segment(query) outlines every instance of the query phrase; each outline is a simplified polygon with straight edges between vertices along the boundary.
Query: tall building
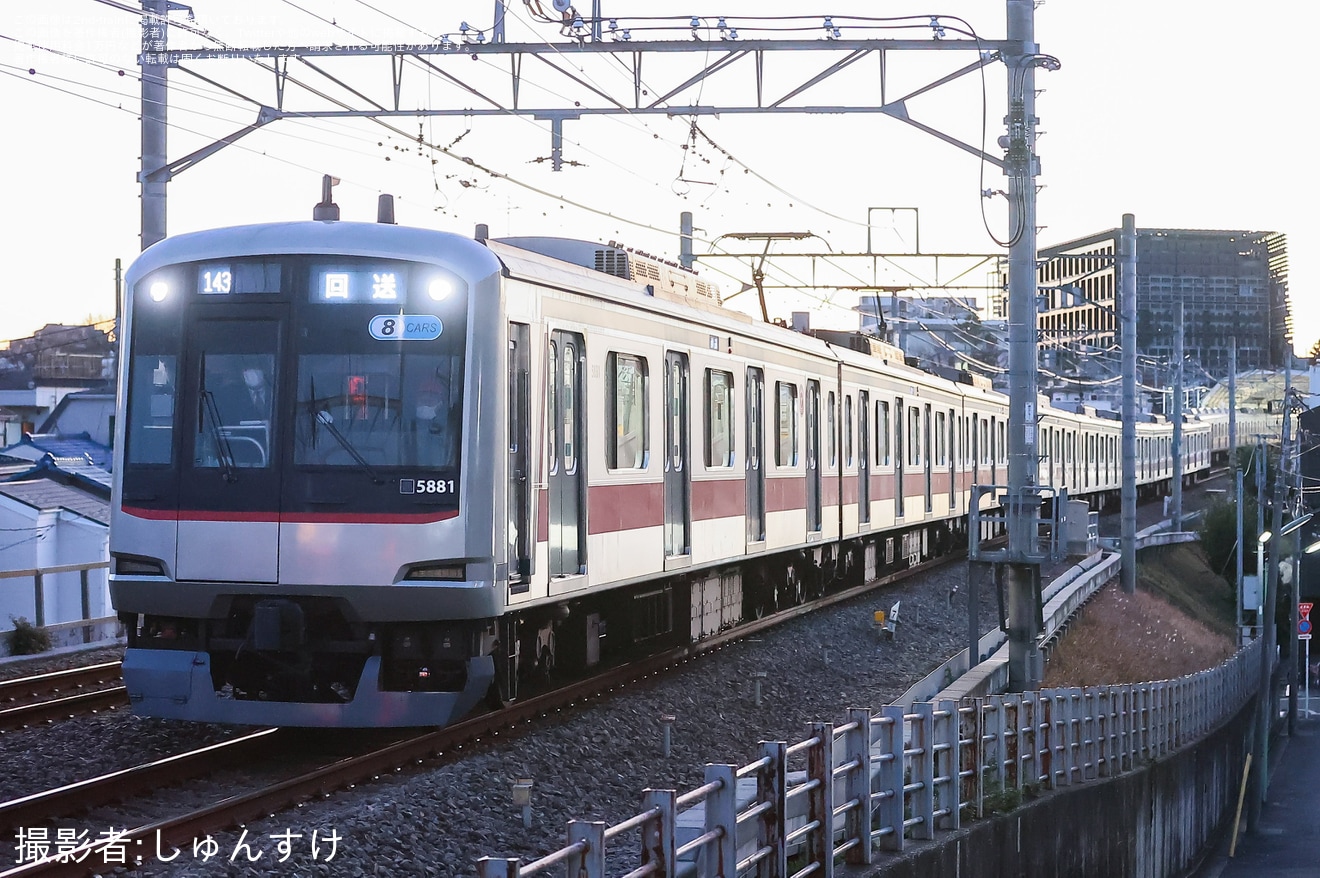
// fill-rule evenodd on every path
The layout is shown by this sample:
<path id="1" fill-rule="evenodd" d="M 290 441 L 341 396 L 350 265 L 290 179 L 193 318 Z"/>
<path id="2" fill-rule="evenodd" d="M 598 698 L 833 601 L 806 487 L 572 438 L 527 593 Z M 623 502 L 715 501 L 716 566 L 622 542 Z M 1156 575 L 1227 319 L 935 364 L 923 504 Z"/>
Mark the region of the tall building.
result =
<path id="1" fill-rule="evenodd" d="M 1292 343 L 1286 239 L 1282 233 L 1257 231 L 1185 230 L 1137 228 L 1137 344 L 1144 382 L 1164 384 L 1172 361 L 1179 305 L 1183 308 L 1185 364 L 1193 376 L 1222 378 L 1230 371 L 1230 348 L 1235 337 L 1239 370 L 1282 368 Z M 1064 368 L 1089 359 L 1094 367 L 1112 352 L 1115 363 L 1121 340 L 1118 261 L 1120 229 L 1113 229 L 1039 250 L 1038 266 L 1040 343 L 1048 363 Z M 992 313 L 1004 307 L 1002 299 L 992 303 Z"/>

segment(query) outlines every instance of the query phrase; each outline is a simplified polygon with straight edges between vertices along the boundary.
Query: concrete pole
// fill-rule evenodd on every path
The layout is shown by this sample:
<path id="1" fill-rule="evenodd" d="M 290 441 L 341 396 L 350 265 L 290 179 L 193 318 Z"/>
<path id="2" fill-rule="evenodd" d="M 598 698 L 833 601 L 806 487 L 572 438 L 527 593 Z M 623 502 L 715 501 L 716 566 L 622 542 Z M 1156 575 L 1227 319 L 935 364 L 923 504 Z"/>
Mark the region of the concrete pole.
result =
<path id="1" fill-rule="evenodd" d="M 1279 465 L 1274 484 L 1271 529 L 1274 551 L 1269 551 L 1268 570 L 1263 588 L 1264 596 L 1261 615 L 1262 633 L 1262 646 L 1258 692 L 1258 716 L 1253 769 L 1257 772 L 1255 823 L 1249 818 L 1249 827 L 1253 832 L 1259 829 L 1259 812 L 1267 798 L 1269 785 L 1269 736 L 1275 710 L 1272 674 L 1276 656 L 1276 611 L 1280 550 L 1278 533 L 1281 529 L 1286 477 L 1282 469 L 1290 453 L 1289 440 L 1289 408 L 1287 401 L 1290 395 L 1291 373 L 1289 368 L 1286 373 Z"/>
<path id="2" fill-rule="evenodd" d="M 1034 0 L 1007 0 L 1007 40 L 1015 46 L 1004 58 L 1008 73 L 1008 148 L 1005 165 L 1008 180 L 1010 243 L 1009 254 L 1009 348 L 1008 479 L 1009 561 L 1004 566 L 1009 631 L 1009 691 L 1023 691 L 1039 687 L 1041 667 L 1037 644 L 1039 605 L 1039 564 L 1029 560 L 1035 549 L 1040 498 L 1030 491 L 1038 477 L 1036 404 L 1037 400 L 1036 229 L 1035 82 Z"/>
<path id="3" fill-rule="evenodd" d="M 1254 786 L 1256 793 L 1251 796 L 1248 805 L 1248 830 L 1253 832 L 1257 829 L 1263 798 L 1260 794 L 1260 786 L 1268 780 L 1262 779 L 1258 771 L 1263 747 L 1268 745 L 1268 714 L 1264 704 L 1266 700 L 1264 692 L 1268 687 L 1267 681 L 1258 694 L 1256 730 L 1253 741 L 1253 769 L 1258 769 Z M 1256 623 L 1260 628 L 1259 636 L 1262 646 L 1261 673 L 1268 679 L 1267 660 L 1264 656 L 1264 594 L 1266 585 L 1264 556 L 1265 548 L 1261 542 L 1255 544 L 1258 605 L 1256 611 Z M 1263 436 L 1257 435 L 1257 447 L 1253 452 L 1252 462 L 1255 472 L 1257 503 L 1257 534 L 1264 534 L 1264 511 L 1265 463 L 1267 456 Z"/>
<path id="4" fill-rule="evenodd" d="M 1230 461 L 1234 474 L 1236 517 L 1236 572 L 1235 579 L 1237 602 L 1236 620 L 1238 628 L 1238 646 L 1246 645 L 1242 633 L 1243 619 L 1244 539 L 1243 504 L 1244 500 L 1243 475 L 1238 454 L 1236 380 L 1237 364 L 1236 335 L 1231 337 L 1229 386 L 1229 443 Z"/>
<path id="5" fill-rule="evenodd" d="M 1120 272 L 1122 363 L 1121 449 L 1122 467 L 1121 498 L 1121 580 L 1123 592 L 1135 595 L 1137 578 L 1136 563 L 1136 507 L 1137 503 L 1136 478 L 1137 461 L 1136 420 L 1136 365 L 1137 361 L 1136 318 L 1136 230 L 1134 214 L 1124 214 L 1119 246 Z"/>
<path id="6" fill-rule="evenodd" d="M 1174 354 L 1175 361 L 1173 386 L 1174 396 L 1172 410 L 1173 425 L 1171 454 L 1172 459 L 1171 496 L 1171 529 L 1175 532 L 1181 532 L 1183 525 L 1183 507 L 1182 482 L 1184 469 L 1182 452 L 1183 434 L 1183 385 L 1184 379 L 1183 366 L 1185 325 L 1184 320 L 1184 303 L 1180 292 L 1175 335 Z"/>
<path id="7" fill-rule="evenodd" d="M 683 211 L 680 215 L 680 247 L 679 262 L 683 267 L 691 269 L 694 261 L 693 248 L 693 214 L 689 211 Z"/>
<path id="8" fill-rule="evenodd" d="M 1243 472 L 1239 466 L 1234 471 L 1236 519 L 1236 563 L 1235 590 L 1237 606 L 1236 617 L 1238 632 L 1238 647 L 1245 646 L 1247 639 L 1243 634 L 1244 614 L 1244 561 L 1243 556 L 1246 549 L 1244 542 L 1244 526 L 1243 503 L 1244 495 Z"/>
<path id="9" fill-rule="evenodd" d="M 162 176 L 152 180 L 148 176 L 167 165 L 167 66 L 145 63 L 148 53 L 165 52 L 167 48 L 167 26 L 168 0 L 142 0 L 142 51 L 144 55 L 141 71 L 141 170 L 139 175 L 141 206 L 141 246 L 143 250 L 166 236 L 166 179 Z"/>
<path id="10" fill-rule="evenodd" d="M 1300 595 L 1301 550 L 1305 531 L 1300 529 L 1293 532 L 1291 588 L 1290 625 L 1288 636 L 1288 686 L 1289 692 L 1288 715 L 1288 733 L 1290 737 L 1295 736 L 1298 705 L 1298 692 L 1301 681 L 1300 677 L 1298 628 L 1300 619 L 1299 607 Z M 1290 515 L 1295 518 L 1305 514 L 1306 510 L 1302 504 L 1303 492 L 1300 462 L 1300 432 L 1292 444 L 1293 451 L 1287 463 L 1292 479 L 1290 487 L 1293 492 Z M 1291 407 L 1291 394 L 1286 394 L 1284 406 Z M 1287 350 L 1290 362 L 1292 351 Z"/>

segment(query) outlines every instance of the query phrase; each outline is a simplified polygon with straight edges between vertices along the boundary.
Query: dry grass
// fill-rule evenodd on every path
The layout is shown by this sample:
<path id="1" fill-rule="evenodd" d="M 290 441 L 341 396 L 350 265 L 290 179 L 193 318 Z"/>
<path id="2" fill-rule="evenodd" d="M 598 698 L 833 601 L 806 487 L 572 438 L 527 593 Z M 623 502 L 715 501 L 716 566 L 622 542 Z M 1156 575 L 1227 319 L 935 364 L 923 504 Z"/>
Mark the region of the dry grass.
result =
<path id="1" fill-rule="evenodd" d="M 1054 650 L 1045 669 L 1043 687 L 1055 687 L 1131 683 L 1174 678 L 1214 666 L 1234 654 L 1234 608 L 1231 587 L 1206 567 L 1200 549 L 1193 544 L 1144 553 L 1139 571 L 1139 591 L 1132 596 L 1123 593 L 1116 580 L 1105 587 L 1089 603 Z"/>

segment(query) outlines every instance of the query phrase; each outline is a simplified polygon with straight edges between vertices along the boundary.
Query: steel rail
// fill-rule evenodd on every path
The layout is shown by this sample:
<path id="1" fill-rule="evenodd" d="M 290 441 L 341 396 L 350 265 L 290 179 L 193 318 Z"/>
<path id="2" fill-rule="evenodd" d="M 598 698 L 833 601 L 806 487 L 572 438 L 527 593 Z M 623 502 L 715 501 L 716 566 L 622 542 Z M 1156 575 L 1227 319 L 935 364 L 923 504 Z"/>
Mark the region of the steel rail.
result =
<path id="1" fill-rule="evenodd" d="M 0 681 L 0 704 L 34 700 L 53 693 L 116 681 L 122 679 L 121 662 L 114 661 Z"/>
<path id="2" fill-rule="evenodd" d="M 271 728 L 146 763 L 0 803 L 0 832 L 20 827 L 42 825 L 53 818 L 69 816 L 210 773 L 249 757 L 256 751 L 265 752 L 275 745 L 279 729 Z"/>
<path id="3" fill-rule="evenodd" d="M 423 733 L 365 754 L 347 757 L 311 771 L 252 792 L 236 795 L 189 813 L 139 826 L 111 840 L 97 839 L 63 855 L 15 867 L 0 874 L 0 878 L 30 878 L 34 876 L 86 876 L 105 870 L 106 864 L 95 855 L 113 845 L 152 850 L 151 845 L 182 846 L 205 835 L 261 818 L 316 797 L 323 796 L 443 755 L 482 738 L 516 730 L 521 725 L 605 695 L 628 684 L 660 672 L 672 666 L 806 614 L 842 602 L 965 557 L 965 552 L 956 552 L 742 625 L 704 640 L 621 666 L 498 710 L 488 712 L 437 731 Z M 132 862 L 115 866 L 134 869 Z"/>
<path id="4" fill-rule="evenodd" d="M 0 729 L 15 729 L 79 715 L 128 706 L 127 690 L 122 686 L 107 688 L 60 698 L 36 702 L 0 710 Z"/>

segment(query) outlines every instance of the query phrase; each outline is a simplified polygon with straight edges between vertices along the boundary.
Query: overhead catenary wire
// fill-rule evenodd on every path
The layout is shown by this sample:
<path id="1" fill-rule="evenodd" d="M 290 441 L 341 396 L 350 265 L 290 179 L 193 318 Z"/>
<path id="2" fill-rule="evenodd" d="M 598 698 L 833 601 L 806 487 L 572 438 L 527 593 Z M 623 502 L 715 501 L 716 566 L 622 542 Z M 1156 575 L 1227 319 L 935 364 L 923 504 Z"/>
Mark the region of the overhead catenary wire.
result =
<path id="1" fill-rule="evenodd" d="M 452 150 L 436 144 L 434 136 L 419 144 L 432 153 L 437 151 L 463 162 L 466 170 L 486 175 L 494 182 L 502 181 L 567 207 L 584 210 L 620 223 L 659 234 L 672 234 L 672 228 L 655 226 L 651 223 L 621 215 L 611 210 L 596 208 L 577 199 L 566 198 L 543 188 L 531 185 L 469 156 L 459 156 Z M 768 176 L 755 171 L 721 146 L 700 126 L 693 126 L 699 131 L 702 141 L 718 152 L 728 161 L 735 161 L 761 182 L 771 186 L 773 190 L 797 203 L 837 220 L 861 226 L 865 223 L 839 216 L 799 198 L 782 186 L 778 185 Z M 929 29 L 931 25 L 926 16 L 884 17 L 866 17 L 836 16 L 835 21 L 842 24 L 877 25 L 888 29 L 905 28 Z M 819 30 L 819 25 L 806 23 L 817 17 L 805 16 L 763 16 L 755 22 L 766 26 L 766 32 L 787 32 L 796 29 L 802 32 Z M 370 4 L 357 0 L 362 7 L 429 36 L 427 31 Z M 207 31 L 193 27 L 184 27 L 186 31 L 199 35 L 210 42 L 222 46 L 227 45 Z M 849 311 L 853 309 L 836 305 L 832 300 L 837 294 L 837 288 L 818 300 L 820 307 L 833 306 Z M 391 132 L 404 141 L 415 144 L 422 139 L 389 125 Z M 655 24 L 681 22 L 686 16 L 650 17 L 649 21 Z M 140 15 L 142 11 L 123 4 L 105 1 L 103 5 Z M 702 19 L 705 30 L 710 34 L 715 34 L 715 22 L 708 17 Z M 298 114 L 290 113 L 286 115 L 290 121 L 311 125 L 312 120 L 299 118 Z M 261 150 L 264 154 L 300 168 L 312 169 Z M 966 29 L 951 27 L 951 32 L 975 35 L 974 31 L 969 25 Z M 294 3 L 288 3 L 291 7 L 316 15 L 324 21 L 323 17 Z M 180 23 L 161 17 L 171 25 L 178 27 Z M 200 133 L 171 123 L 181 130 Z M 357 181 L 345 179 L 354 185 L 363 185 Z M 770 22 L 787 23 L 782 26 Z M 951 25 L 955 19 L 946 19 Z M 517 7 L 511 6 L 510 11 L 514 11 Z M 262 69 L 271 70 L 268 65 Z"/>

